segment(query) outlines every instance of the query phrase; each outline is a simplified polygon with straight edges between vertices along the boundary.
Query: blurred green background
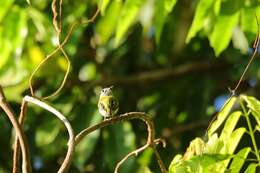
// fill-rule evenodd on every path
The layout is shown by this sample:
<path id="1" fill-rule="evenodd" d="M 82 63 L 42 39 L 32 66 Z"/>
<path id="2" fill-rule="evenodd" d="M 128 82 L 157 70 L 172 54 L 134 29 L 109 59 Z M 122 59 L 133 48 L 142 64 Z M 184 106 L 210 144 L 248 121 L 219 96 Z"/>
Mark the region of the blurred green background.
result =
<path id="1" fill-rule="evenodd" d="M 257 33 L 256 14 L 260 20 L 260 0 L 193 0 L 102 0 L 63 0 L 62 11 L 62 40 L 64 39 L 70 27 L 74 22 L 89 19 L 100 6 L 101 11 L 94 23 L 77 27 L 72 34 L 64 49 L 68 53 L 72 66 L 64 89 L 57 96 L 47 101 L 53 106 L 63 113 L 70 121 L 76 133 L 89 126 L 103 120 L 97 109 L 97 103 L 100 89 L 107 86 L 114 85 L 114 93 L 120 103 L 120 113 L 135 111 L 147 112 L 154 121 L 157 136 L 165 139 L 167 143 L 167 148 L 157 147 L 167 167 L 175 154 L 183 152 L 191 140 L 197 136 L 203 136 L 211 118 L 219 109 L 229 95 L 228 87 L 234 87 L 253 52 L 252 45 Z M 26 0 L 0 0 L 0 83 L 4 88 L 6 96 L 18 115 L 21 101 L 23 96 L 30 93 L 28 79 L 33 70 L 57 45 L 57 38 L 52 23 L 51 0 L 31 0 L 30 6 Z M 93 133 L 86 138 L 77 146 L 70 172 L 81 172 L 108 173 L 112 172 L 117 162 L 129 152 L 146 143 L 146 126 L 141 122 L 134 120 L 102 129 Z M 30 106 L 24 127 L 29 142 L 34 172 L 56 172 L 66 152 L 68 135 L 62 124 L 51 114 L 35 106 Z M 43 66 L 34 78 L 33 82 L 37 97 L 45 96 L 55 91 L 63 79 L 66 68 L 66 62 L 62 54 L 58 52 Z M 1 110 L 0 123 L 0 172 L 11 172 L 12 164 L 12 143 L 13 135 L 11 124 Z M 153 172 L 160 172 L 152 151 L 148 149 L 136 158 L 129 159 L 123 166 L 120 172 L 125 173 L 144 173 L 149 168 Z M 259 99 L 260 80 L 259 60 L 256 58 L 238 92 L 253 95 Z"/>

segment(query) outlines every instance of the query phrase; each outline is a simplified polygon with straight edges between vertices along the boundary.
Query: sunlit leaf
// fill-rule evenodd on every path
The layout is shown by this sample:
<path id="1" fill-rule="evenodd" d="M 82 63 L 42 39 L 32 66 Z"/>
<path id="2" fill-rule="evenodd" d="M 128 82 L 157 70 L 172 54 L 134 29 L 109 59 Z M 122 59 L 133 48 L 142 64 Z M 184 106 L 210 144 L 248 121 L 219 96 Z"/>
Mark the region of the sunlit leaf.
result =
<path id="1" fill-rule="evenodd" d="M 118 15 L 120 14 L 122 6 L 122 2 L 116 0 L 111 2 L 106 11 L 106 15 L 104 16 L 98 21 L 97 22 L 96 30 L 98 41 L 99 44 L 102 45 L 106 44 L 109 39 L 110 39 L 116 28 L 118 20 Z M 107 27 L 104 27 L 105 26 Z"/>
<path id="2" fill-rule="evenodd" d="M 217 170 L 215 169 L 217 164 L 226 160 L 227 159 L 231 158 L 231 156 L 227 154 L 204 154 L 196 156 L 195 156 L 190 159 L 191 160 L 183 161 L 180 165 L 180 163 L 175 164 L 171 164 L 169 171 L 169 173 L 198 173 L 208 173 L 212 172 L 212 170 L 217 173 Z"/>
<path id="3" fill-rule="evenodd" d="M 234 112 L 229 116 L 221 133 L 220 138 L 221 140 L 225 141 L 229 140 L 230 136 L 232 133 L 235 127 L 236 126 L 239 119 L 242 114 L 240 111 L 235 111 L 237 112 Z"/>
<path id="4" fill-rule="evenodd" d="M 252 114 L 254 117 L 259 127 L 260 125 L 260 103 L 256 98 L 249 96 L 244 95 L 240 97 L 242 98 L 240 99 L 242 99 L 247 103 L 247 107 L 253 112 Z"/>
<path id="5" fill-rule="evenodd" d="M 6 98 L 10 101 L 21 102 L 23 96 L 22 95 L 23 92 L 28 89 L 28 80 L 24 80 L 19 83 L 16 83 L 16 85 L 8 86 L 10 87 L 5 88 L 5 92 Z M 17 73 L 20 73 L 15 75 L 18 76 L 19 76 L 21 72 L 22 73 L 19 69 Z M 25 75 L 21 76 L 23 78 L 28 75 L 23 74 Z M 3 84 L 1 81 L 0 79 L 0 83 Z M 9 77 L 8 77 L 9 79 L 11 78 Z M 13 77 L 13 74 L 12 75 Z"/>
<path id="6" fill-rule="evenodd" d="M 232 161 L 231 165 L 229 166 L 229 170 L 231 170 L 231 172 L 229 173 L 239 173 L 241 168 L 242 168 L 243 164 L 244 164 L 245 160 L 247 157 L 251 149 L 252 148 L 246 147 L 248 148 L 244 148 L 239 151 L 235 156 Z"/>
<path id="7" fill-rule="evenodd" d="M 190 144 L 185 153 L 183 157 L 183 160 L 188 160 L 192 157 L 196 155 L 201 155 L 205 149 L 205 143 L 202 139 L 197 137 L 198 138 L 193 139 L 190 143 Z"/>
<path id="8" fill-rule="evenodd" d="M 232 35 L 234 27 L 238 24 L 240 11 L 239 11 L 242 5 L 243 1 L 241 0 L 236 1 L 235 5 L 233 1 L 234 0 L 227 0 L 222 3 L 222 7 L 221 8 L 220 13 L 217 17 L 217 20 L 213 30 L 209 37 L 210 44 L 211 46 L 214 50 L 216 56 L 220 56 L 219 55 L 223 50 L 227 48 L 230 42 Z"/>
<path id="9" fill-rule="evenodd" d="M 155 14 L 154 20 L 154 24 L 156 32 L 156 34 L 155 35 L 157 44 L 159 43 L 161 34 L 162 32 L 163 26 L 165 22 L 166 18 L 170 12 L 171 12 L 175 5 L 177 1 L 178 0 L 162 0 L 158 1 L 155 1 L 155 10 L 154 14 Z"/>
<path id="10" fill-rule="evenodd" d="M 254 163 L 251 163 L 247 168 L 245 171 L 245 173 L 256 173 L 256 169 L 258 165 Z"/>
<path id="11" fill-rule="evenodd" d="M 231 135 L 229 139 L 226 143 L 225 145 L 226 147 L 225 149 L 224 146 L 222 151 L 225 153 L 229 154 L 233 154 L 233 153 L 235 150 L 240 141 L 240 140 L 245 132 L 246 130 L 246 129 L 242 127 L 237 129 L 231 134 Z"/>
<path id="12" fill-rule="evenodd" d="M 51 39 L 54 35 L 54 32 L 52 27 L 47 27 L 49 26 L 53 25 L 52 24 L 50 20 L 48 20 L 48 17 L 44 15 L 44 14 L 40 12 L 32 6 L 30 6 L 27 10 L 28 14 L 32 21 L 33 27 L 34 25 L 37 30 L 37 40 L 42 41 L 51 41 Z"/>
<path id="13" fill-rule="evenodd" d="M 211 154 L 218 153 L 219 153 L 221 149 L 224 145 L 224 142 L 218 138 L 218 137 L 217 133 L 215 133 L 211 135 L 207 143 L 206 144 L 204 152 L 207 153 Z"/>
<path id="14" fill-rule="evenodd" d="M 120 43 L 123 38 L 123 37 L 131 25 L 133 25 L 135 22 L 140 9 L 145 2 L 145 0 L 126 0 L 126 2 L 125 2 L 120 15 L 119 14 L 118 24 L 116 29 L 115 44 L 116 46 Z"/>
<path id="15" fill-rule="evenodd" d="M 9 10 L 14 1 L 15 0 L 1 0 L 0 3 L 0 23 L 1 23 L 6 14 Z"/>
<path id="16" fill-rule="evenodd" d="M 110 1 L 111 0 L 100 0 L 101 2 L 100 7 L 101 15 L 104 16 L 105 14 L 106 9 Z"/>
<path id="17" fill-rule="evenodd" d="M 176 171 L 177 167 L 181 165 L 182 163 L 182 155 L 178 154 L 173 158 L 173 159 L 170 164 L 169 169 L 169 173 L 177 173 Z M 178 167 L 178 172 L 183 173 L 184 173 L 186 169 L 182 167 L 180 167 L 179 169 Z"/>
<path id="18" fill-rule="evenodd" d="M 246 130 L 245 128 L 239 128 L 237 129 L 233 132 L 228 140 L 224 141 L 224 145 L 221 150 L 220 153 L 225 154 L 231 154 L 229 155 L 233 154 L 242 137 Z M 219 167 L 215 168 L 219 170 L 219 172 L 224 172 L 224 171 L 227 167 L 229 163 L 230 159 L 228 159 L 226 160 L 219 165 L 217 166 Z"/>
<path id="19" fill-rule="evenodd" d="M 246 54 L 248 52 L 249 46 L 247 39 L 245 35 L 239 27 L 235 27 L 233 32 L 232 39 L 233 44 L 234 48 L 238 49 L 242 52 L 240 53 Z"/>
<path id="20" fill-rule="evenodd" d="M 256 16 L 258 16 L 258 20 L 259 20 L 260 12 L 260 6 L 256 6 L 248 8 L 243 8 L 241 11 L 241 28 L 244 32 L 248 32 L 255 33 L 257 32 L 257 27 Z"/>
<path id="21" fill-rule="evenodd" d="M 0 54 L 0 73 L 6 69 L 3 69 L 3 66 L 9 61 L 14 64 L 15 59 L 13 59 L 10 57 L 16 58 L 20 57 L 23 48 L 24 40 L 27 34 L 27 18 L 26 11 L 16 6 L 12 7 L 5 19 L 2 21 L 2 25 L 0 27 L 0 45 L 1 49 Z M 17 21 L 18 22 L 13 22 L 13 21 Z"/>
<path id="22" fill-rule="evenodd" d="M 214 4 L 214 0 L 200 0 L 196 8 L 196 10 L 194 18 L 192 22 L 192 24 L 190 28 L 186 39 L 186 43 L 190 42 L 190 41 L 197 33 L 197 32 L 201 30 L 205 24 L 207 17 L 209 14 L 209 13 L 213 8 Z"/>
<path id="23" fill-rule="evenodd" d="M 218 114 L 215 121 L 212 124 L 208 131 L 208 133 L 209 139 L 211 135 L 219 128 L 226 118 L 231 110 L 237 99 L 236 97 L 231 97 L 231 98 L 227 100 L 225 104 L 223 106 L 221 110 Z"/>

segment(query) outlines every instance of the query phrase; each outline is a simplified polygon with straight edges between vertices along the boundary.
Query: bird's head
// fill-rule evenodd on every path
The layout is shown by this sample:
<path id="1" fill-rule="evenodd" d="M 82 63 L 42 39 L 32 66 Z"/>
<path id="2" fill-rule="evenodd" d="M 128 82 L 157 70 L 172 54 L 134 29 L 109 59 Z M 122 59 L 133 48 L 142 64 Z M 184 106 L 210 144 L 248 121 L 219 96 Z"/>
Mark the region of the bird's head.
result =
<path id="1" fill-rule="evenodd" d="M 113 95 L 112 90 L 113 86 L 109 86 L 111 87 L 103 88 L 101 91 L 100 96 L 108 96 Z"/>

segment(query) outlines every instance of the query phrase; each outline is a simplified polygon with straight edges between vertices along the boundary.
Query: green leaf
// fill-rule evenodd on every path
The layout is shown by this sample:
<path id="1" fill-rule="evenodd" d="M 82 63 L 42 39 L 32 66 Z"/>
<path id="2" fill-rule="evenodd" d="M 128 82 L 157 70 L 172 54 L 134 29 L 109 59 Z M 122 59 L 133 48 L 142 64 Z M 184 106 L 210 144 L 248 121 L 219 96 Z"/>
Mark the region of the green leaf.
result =
<path id="1" fill-rule="evenodd" d="M 26 0 L 29 5 L 31 5 L 30 0 Z"/>
<path id="2" fill-rule="evenodd" d="M 27 34 L 27 16 L 25 11 L 21 9 L 16 6 L 14 6 L 9 12 L 5 19 L 4 19 L 2 23 L 3 23 L 0 27 L 0 45 L 1 49 L 0 54 L 0 73 L 6 70 L 7 69 L 3 69 L 3 66 L 7 64 L 8 62 L 9 61 L 14 64 L 14 59 L 11 59 L 11 56 L 15 57 L 19 57 L 21 54 L 23 46 L 24 40 Z M 13 22 L 13 21 L 17 21 L 18 22 Z"/>
<path id="3" fill-rule="evenodd" d="M 227 48 L 230 42 L 232 35 L 234 27 L 238 24 L 239 19 L 240 9 L 244 2 L 241 0 L 237 0 L 235 4 L 233 0 L 227 0 L 222 3 L 222 7 L 221 8 L 220 13 L 217 17 L 217 20 L 212 32 L 209 37 L 210 44 L 211 46 L 214 50 L 216 56 L 220 56 L 219 55 L 223 50 Z"/>
<path id="4" fill-rule="evenodd" d="M 173 158 L 173 159 L 170 164 L 169 169 L 169 173 L 176 173 L 176 166 L 180 164 L 181 164 L 182 160 L 182 155 L 178 154 Z"/>
<path id="5" fill-rule="evenodd" d="M 243 8 L 241 11 L 241 29 L 245 32 L 249 32 L 254 33 L 254 36 L 256 32 L 257 34 L 257 24 L 255 15 L 258 16 L 258 20 L 259 20 L 260 12 L 260 6 L 253 6 L 255 7 Z M 256 38 L 254 37 L 253 37 L 254 39 Z M 252 41 L 251 39 L 250 41 Z"/>
<path id="6" fill-rule="evenodd" d="M 245 171 L 245 173 L 255 173 L 256 171 L 257 164 L 253 163 L 251 163 L 247 168 Z"/>
<path id="7" fill-rule="evenodd" d="M 111 171 L 115 168 L 117 162 L 122 159 L 125 155 L 134 150 L 135 150 L 135 135 L 133 131 L 130 123 L 126 122 L 122 124 L 116 124 L 112 126 L 108 127 L 108 129 L 104 129 L 103 137 L 104 141 L 104 155 L 105 161 L 108 167 Z M 134 167 L 134 157 L 131 157 L 123 164 L 119 171 L 120 172 L 128 173 L 132 173 L 133 172 L 132 168 Z"/>
<path id="8" fill-rule="evenodd" d="M 211 11 L 213 10 L 214 2 L 216 1 L 212 0 L 200 0 L 196 8 L 196 10 L 192 24 L 189 30 L 188 34 L 186 38 L 186 43 L 189 43 L 192 38 L 197 34 L 197 32 L 201 30 L 205 24 L 205 23 L 210 12 Z"/>
<path id="9" fill-rule="evenodd" d="M 134 24 L 136 20 L 138 14 L 142 6 L 145 2 L 145 0 L 126 0 L 126 2 L 125 2 L 120 15 L 119 14 L 118 24 L 116 30 L 115 42 L 115 46 L 118 46 L 121 41 L 122 41 L 123 37 L 127 31 L 128 29 L 129 31 L 130 26 Z"/>
<path id="10" fill-rule="evenodd" d="M 226 118 L 231 110 L 237 99 L 237 97 L 231 97 L 231 98 L 227 100 L 225 104 L 223 106 L 220 112 L 218 113 L 217 118 L 212 124 L 208 131 L 208 133 L 209 139 L 215 131 L 219 128 Z"/>
<path id="11" fill-rule="evenodd" d="M 8 11 L 9 13 L 10 8 L 14 1 L 15 0 L 1 0 L 0 3 L 0 23 L 1 23 L 7 13 Z"/>
<path id="12" fill-rule="evenodd" d="M 22 81 L 26 75 L 26 71 L 22 65 L 21 63 L 22 61 L 20 57 L 22 52 L 25 39 L 25 38 L 27 34 L 27 18 L 26 11 L 22 9 L 21 9 L 17 6 L 13 6 L 2 22 L 2 25 L 0 25 L 0 45 L 1 49 L 0 54 L 0 83 L 3 85 L 14 85 Z M 13 22 L 13 21 L 17 21 L 18 22 Z M 12 78 L 12 80 L 8 79 Z"/>
<path id="13" fill-rule="evenodd" d="M 194 156 L 189 160 L 181 162 L 183 163 L 171 164 L 169 171 L 169 173 L 209 173 L 213 171 L 213 173 L 217 173 L 216 166 L 217 165 L 227 159 L 231 158 L 231 156 L 227 154 L 201 154 L 203 155 Z"/>
<path id="14" fill-rule="evenodd" d="M 160 41 L 160 38 L 164 23 L 165 23 L 166 18 L 168 15 L 172 10 L 176 4 L 177 0 L 162 0 L 160 1 L 155 1 L 155 7 L 154 5 L 155 11 L 154 22 L 156 33 L 156 41 L 158 45 Z"/>
<path id="15" fill-rule="evenodd" d="M 237 112 L 233 112 L 229 117 L 227 120 L 223 129 L 220 136 L 220 139 L 224 141 L 229 140 L 230 136 L 232 133 L 235 127 L 236 126 L 239 119 L 242 114 L 240 111 L 235 111 Z"/>
<path id="16" fill-rule="evenodd" d="M 243 164 L 244 164 L 245 160 L 247 157 L 251 149 L 252 148 L 246 147 L 248 148 L 244 148 L 239 151 L 235 156 L 232 161 L 231 166 L 230 164 L 229 169 L 232 171 L 229 173 L 239 173 L 241 168 L 242 168 Z"/>
<path id="17" fill-rule="evenodd" d="M 245 35 L 239 27 L 235 27 L 233 32 L 232 39 L 233 44 L 234 48 L 238 49 L 242 52 L 240 53 L 246 54 L 248 52 L 249 46 L 248 41 Z"/>
<path id="18" fill-rule="evenodd" d="M 106 15 L 101 18 L 97 23 L 96 30 L 97 36 L 99 39 L 99 44 L 101 45 L 105 45 L 109 39 L 110 39 L 116 28 L 118 20 L 118 13 L 119 15 L 122 7 L 122 2 L 120 1 L 115 1 L 117 0 L 113 1 L 112 1 L 110 5 L 108 7 L 106 13 Z M 107 27 L 104 27 L 105 26 Z"/>
<path id="19" fill-rule="evenodd" d="M 141 155 L 140 153 L 140 157 L 138 159 L 138 163 L 141 165 L 145 167 L 146 166 L 150 164 L 152 157 L 153 153 L 153 149 L 149 148 L 147 148 Z"/>
<path id="20" fill-rule="evenodd" d="M 207 143 L 206 144 L 204 152 L 210 154 L 219 153 L 221 149 L 224 145 L 224 142 L 218 138 L 218 137 L 217 133 L 213 133 L 215 134 L 211 135 Z"/>
<path id="21" fill-rule="evenodd" d="M 227 142 L 223 141 L 225 142 L 223 149 L 222 147 L 222 153 L 230 154 L 234 154 L 233 153 L 235 150 L 240 141 L 240 140 L 245 132 L 246 130 L 246 129 L 242 127 L 237 129 L 230 135 L 230 136 L 229 140 Z"/>
<path id="22" fill-rule="evenodd" d="M 221 149 L 220 153 L 223 154 L 231 154 L 229 155 L 233 154 L 242 137 L 246 130 L 245 128 L 239 128 L 237 129 L 231 134 L 229 139 L 226 141 L 224 141 L 224 145 Z M 216 168 L 219 172 L 224 172 L 226 169 L 229 163 L 230 159 L 228 159 L 224 161 Z"/>
<path id="23" fill-rule="evenodd" d="M 243 95 L 239 97 L 247 103 L 247 107 L 252 111 L 252 115 L 253 115 L 259 127 L 260 125 L 260 102 L 255 98 L 251 96 L 247 96 Z"/>
<path id="24" fill-rule="evenodd" d="M 101 15 L 104 16 L 105 15 L 105 11 L 110 1 L 111 0 L 100 0 L 101 2 L 99 6 L 100 6 L 99 9 L 100 7 Z"/>

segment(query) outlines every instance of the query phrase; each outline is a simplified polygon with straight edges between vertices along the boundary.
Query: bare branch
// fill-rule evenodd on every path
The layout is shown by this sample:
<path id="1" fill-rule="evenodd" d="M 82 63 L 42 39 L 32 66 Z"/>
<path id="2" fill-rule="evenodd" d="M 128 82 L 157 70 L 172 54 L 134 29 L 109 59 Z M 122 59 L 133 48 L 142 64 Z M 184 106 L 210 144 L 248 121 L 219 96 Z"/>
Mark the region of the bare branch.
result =
<path id="1" fill-rule="evenodd" d="M 25 96 L 24 99 L 27 102 L 29 102 L 41 107 L 46 110 L 50 112 L 59 118 L 65 126 L 66 127 L 69 134 L 69 137 L 68 148 L 66 156 L 61 166 L 58 171 L 58 173 L 63 173 L 67 172 L 69 167 L 72 160 L 72 158 L 75 146 L 74 133 L 74 132 L 69 122 L 64 115 L 63 115 L 58 111 L 44 102 L 37 99 L 33 97 L 27 96 Z"/>
<path id="2" fill-rule="evenodd" d="M 201 62 L 198 62 L 194 63 L 190 63 L 182 65 L 177 66 L 173 68 L 160 69 L 156 69 L 149 71 L 142 72 L 135 74 L 130 75 L 126 77 L 127 76 L 108 76 L 107 78 L 103 78 L 103 79 L 84 82 L 80 81 L 69 81 L 68 88 L 72 85 L 79 85 L 84 87 L 85 88 L 91 88 L 94 86 L 100 85 L 105 86 L 113 85 L 120 86 L 135 86 L 139 85 L 142 86 L 145 84 L 155 83 L 161 81 L 177 79 L 186 75 L 193 74 L 199 74 L 207 72 L 216 72 L 213 70 L 219 70 L 223 71 L 223 69 L 227 69 L 231 66 L 229 65 L 231 64 L 221 63 Z"/>
<path id="3" fill-rule="evenodd" d="M 115 169 L 114 173 L 118 173 L 120 166 L 129 158 L 134 155 L 136 156 L 141 152 L 148 148 L 149 147 L 154 144 L 157 144 L 162 143 L 164 148 L 166 146 L 166 142 L 162 139 L 158 138 L 159 139 L 155 139 L 152 143 L 147 143 L 143 146 L 133 151 L 128 154 L 118 162 L 115 168 Z M 160 160 L 160 157 L 159 158 Z M 163 168 L 162 169 L 163 171 Z"/>
<path id="4" fill-rule="evenodd" d="M 27 142 L 26 137 L 20 125 L 15 117 L 15 115 L 12 109 L 9 105 L 5 98 L 1 85 L 0 88 L 0 107 L 4 110 L 12 124 L 19 139 L 19 141 L 21 145 L 22 154 L 23 160 L 22 169 L 23 173 L 31 173 L 31 168 L 30 159 L 29 148 Z"/>
<path id="5" fill-rule="evenodd" d="M 155 147 L 154 141 L 154 125 L 150 118 L 144 113 L 142 112 L 129 112 L 112 118 L 107 120 L 105 120 L 95 125 L 89 127 L 83 130 L 77 135 L 76 134 L 75 143 L 78 144 L 82 139 L 82 138 L 86 136 L 92 132 L 96 130 L 104 127 L 110 125 L 124 121 L 127 121 L 133 119 L 139 119 L 145 122 L 146 123 L 148 132 L 147 141 L 146 145 L 130 153 L 121 160 L 118 164 L 115 170 L 115 173 L 117 172 L 120 165 L 128 158 L 132 155 L 135 154 L 137 154 L 145 149 L 150 146 L 152 146 L 152 147 L 155 152 L 158 163 L 162 172 L 162 173 L 166 173 L 167 171 L 160 157 L 160 156 Z"/>

